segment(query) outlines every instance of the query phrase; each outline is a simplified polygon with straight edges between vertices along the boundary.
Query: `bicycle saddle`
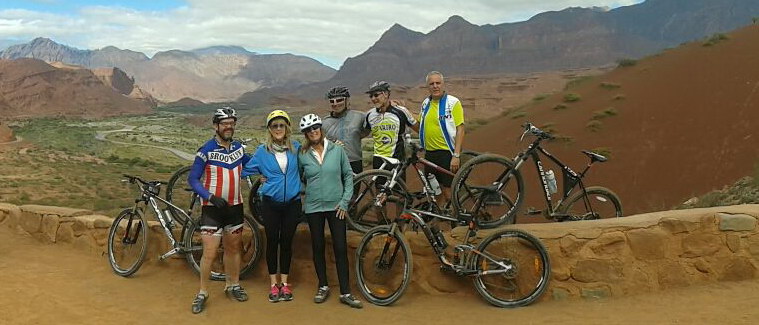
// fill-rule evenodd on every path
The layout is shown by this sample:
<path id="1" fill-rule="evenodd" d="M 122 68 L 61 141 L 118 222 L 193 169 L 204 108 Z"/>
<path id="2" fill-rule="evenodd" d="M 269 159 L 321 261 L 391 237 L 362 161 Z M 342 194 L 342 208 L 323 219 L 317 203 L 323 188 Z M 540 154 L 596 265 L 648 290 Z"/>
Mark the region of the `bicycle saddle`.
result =
<path id="1" fill-rule="evenodd" d="M 605 156 L 595 153 L 589 151 L 583 150 L 582 153 L 583 153 L 590 157 L 591 161 L 595 162 L 596 161 L 600 162 L 604 162 L 608 160 Z"/>
<path id="2" fill-rule="evenodd" d="M 401 163 L 399 159 L 389 157 L 385 157 L 377 155 L 373 155 L 376 157 L 378 157 L 384 160 L 390 164 L 395 165 L 397 165 Z"/>

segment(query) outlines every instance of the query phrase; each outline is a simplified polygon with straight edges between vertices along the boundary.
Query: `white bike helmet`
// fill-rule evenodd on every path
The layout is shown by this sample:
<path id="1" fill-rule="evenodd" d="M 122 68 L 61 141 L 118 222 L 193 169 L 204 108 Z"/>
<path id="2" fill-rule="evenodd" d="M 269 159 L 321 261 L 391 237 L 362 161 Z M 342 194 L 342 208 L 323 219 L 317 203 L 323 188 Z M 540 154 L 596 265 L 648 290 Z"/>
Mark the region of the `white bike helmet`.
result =
<path id="1" fill-rule="evenodd" d="M 322 120 L 315 114 L 311 113 L 306 115 L 301 118 L 299 125 L 301 132 L 303 132 L 308 128 L 315 125 L 320 125 L 322 124 Z"/>
<path id="2" fill-rule="evenodd" d="M 232 108 L 228 106 L 224 106 L 226 107 L 218 108 L 215 112 L 213 118 L 213 123 L 217 125 L 220 121 L 229 118 L 233 118 L 236 122 L 237 120 L 236 111 Z"/>

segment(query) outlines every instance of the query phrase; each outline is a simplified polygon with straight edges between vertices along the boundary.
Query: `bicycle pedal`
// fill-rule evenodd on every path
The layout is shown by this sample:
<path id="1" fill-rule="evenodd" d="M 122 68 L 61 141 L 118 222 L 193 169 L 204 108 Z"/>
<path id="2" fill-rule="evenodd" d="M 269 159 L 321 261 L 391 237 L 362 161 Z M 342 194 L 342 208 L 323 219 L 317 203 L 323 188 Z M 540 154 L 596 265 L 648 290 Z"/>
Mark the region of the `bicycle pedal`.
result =
<path id="1" fill-rule="evenodd" d="M 532 209 L 534 208 L 529 208 L 525 213 L 525 215 L 539 215 L 543 213 L 542 210 Z"/>

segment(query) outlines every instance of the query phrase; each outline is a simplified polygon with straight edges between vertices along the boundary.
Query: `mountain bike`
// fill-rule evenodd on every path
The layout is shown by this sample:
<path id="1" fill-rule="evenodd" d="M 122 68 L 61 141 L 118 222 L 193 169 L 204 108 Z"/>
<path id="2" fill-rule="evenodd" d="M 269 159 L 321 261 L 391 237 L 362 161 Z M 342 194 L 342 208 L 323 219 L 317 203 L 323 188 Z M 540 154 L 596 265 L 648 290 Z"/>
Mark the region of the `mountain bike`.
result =
<path id="1" fill-rule="evenodd" d="M 551 267 L 547 251 L 538 238 L 522 230 L 516 229 L 501 229 L 488 236 L 475 247 L 473 243 L 478 228 L 477 223 L 472 220 L 468 222 L 469 227 L 461 243 L 454 246 L 452 256 L 446 253 L 447 242 L 441 232 L 426 222 L 422 215 L 416 211 L 406 211 L 391 224 L 374 227 L 365 234 L 357 247 L 355 269 L 359 289 L 366 299 L 376 305 L 387 306 L 398 300 L 404 293 L 410 283 L 413 266 L 412 255 L 409 244 L 404 235 L 404 231 L 410 229 L 416 231 L 422 230 L 441 265 L 441 270 L 460 276 L 472 277 L 477 292 L 491 304 L 500 307 L 516 307 L 528 305 L 540 297 L 546 291 L 550 278 Z"/>
<path id="2" fill-rule="evenodd" d="M 586 186 L 582 180 L 594 163 L 608 161 L 605 156 L 585 150 L 581 151 L 590 159 L 583 172 L 577 173 L 541 146 L 541 141 L 555 139 L 550 133 L 541 130 L 530 123 L 526 123 L 520 140 L 521 142 L 528 133 L 536 137 L 533 142 L 513 159 L 509 159 L 503 156 L 492 154 L 481 155 L 465 163 L 452 181 L 453 212 L 466 211 L 475 214 L 484 207 L 503 206 L 505 211 L 500 219 L 513 221 L 524 200 L 525 191 L 523 178 L 519 170 L 529 158 L 533 158 L 542 190 L 545 197 L 546 209 L 542 211 L 531 209 L 526 214 L 533 215 L 543 214 L 548 220 L 566 221 L 598 219 L 623 216 L 621 202 L 618 196 L 609 189 L 599 186 Z M 561 197 L 554 207 L 551 194 L 558 191 L 552 171 L 546 172 L 541 161 L 540 153 L 560 167 L 563 177 Z"/>
<path id="3" fill-rule="evenodd" d="M 126 182 L 136 185 L 139 190 L 138 196 L 133 207 L 122 210 L 114 220 L 109 230 L 107 241 L 109 263 L 116 274 L 126 277 L 135 273 L 141 266 L 145 259 L 148 247 L 148 239 L 152 226 L 147 220 L 146 213 L 153 213 L 172 247 L 169 251 L 159 256 L 159 260 L 163 260 L 175 254 L 184 254 L 187 261 L 198 275 L 200 271 L 200 261 L 203 253 L 199 222 L 191 217 L 192 210 L 185 210 L 160 197 L 161 181 L 145 181 L 136 176 L 124 175 Z M 247 274 L 254 268 L 260 256 L 262 248 L 260 231 L 252 218 L 245 216 L 243 225 L 240 276 Z M 223 271 L 223 245 L 221 245 L 217 259 L 212 265 L 211 280 L 225 280 L 225 275 Z M 175 220 L 181 220 L 185 220 L 178 240 L 175 234 Z M 159 203 L 166 207 L 161 210 Z M 190 202 L 191 207 L 196 202 Z"/>
<path id="4" fill-rule="evenodd" d="M 350 227 L 360 232 L 366 232 L 373 227 L 378 225 L 389 224 L 407 208 L 413 208 L 423 214 L 427 219 L 437 217 L 451 221 L 454 226 L 458 224 L 458 219 L 448 217 L 451 206 L 450 202 L 441 205 L 437 202 L 435 190 L 429 178 L 424 173 L 425 168 L 430 168 L 454 177 L 453 173 L 446 169 L 418 156 L 423 149 L 406 134 L 404 140 L 406 147 L 410 149 L 411 153 L 409 157 L 403 161 L 393 158 L 377 156 L 383 160 L 382 166 L 378 169 L 373 169 L 362 172 L 354 177 L 354 194 L 349 205 L 349 216 L 347 220 Z M 407 187 L 402 176 L 409 166 L 413 166 L 419 181 L 422 186 L 421 191 L 411 192 Z M 484 223 L 479 225 L 484 228 L 491 228 L 500 222 L 483 216 Z M 471 151 L 462 151 L 464 155 L 468 157 L 477 157 L 479 153 Z M 484 209 L 480 209 L 480 214 L 493 213 Z M 471 195 L 465 196 L 460 198 L 466 202 Z M 388 171 L 384 168 L 388 166 L 392 166 Z M 473 193 L 479 192 L 473 189 Z"/>

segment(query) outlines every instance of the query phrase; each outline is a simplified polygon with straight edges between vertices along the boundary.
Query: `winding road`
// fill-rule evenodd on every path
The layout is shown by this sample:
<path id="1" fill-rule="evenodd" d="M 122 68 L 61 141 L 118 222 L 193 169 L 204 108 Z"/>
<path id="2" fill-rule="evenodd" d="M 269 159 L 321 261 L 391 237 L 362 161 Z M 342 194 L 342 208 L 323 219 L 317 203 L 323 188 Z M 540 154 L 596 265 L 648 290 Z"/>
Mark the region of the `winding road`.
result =
<path id="1" fill-rule="evenodd" d="M 107 134 L 118 132 L 127 132 L 135 130 L 135 126 L 125 125 L 123 129 L 104 131 L 98 131 L 95 136 L 95 139 L 102 141 L 107 141 L 113 143 L 127 145 L 155 148 L 168 151 L 180 158 L 185 160 L 192 161 L 194 160 L 195 155 L 190 153 L 185 152 L 174 148 L 152 145 L 144 144 L 132 143 L 110 140 L 106 138 Z"/>

